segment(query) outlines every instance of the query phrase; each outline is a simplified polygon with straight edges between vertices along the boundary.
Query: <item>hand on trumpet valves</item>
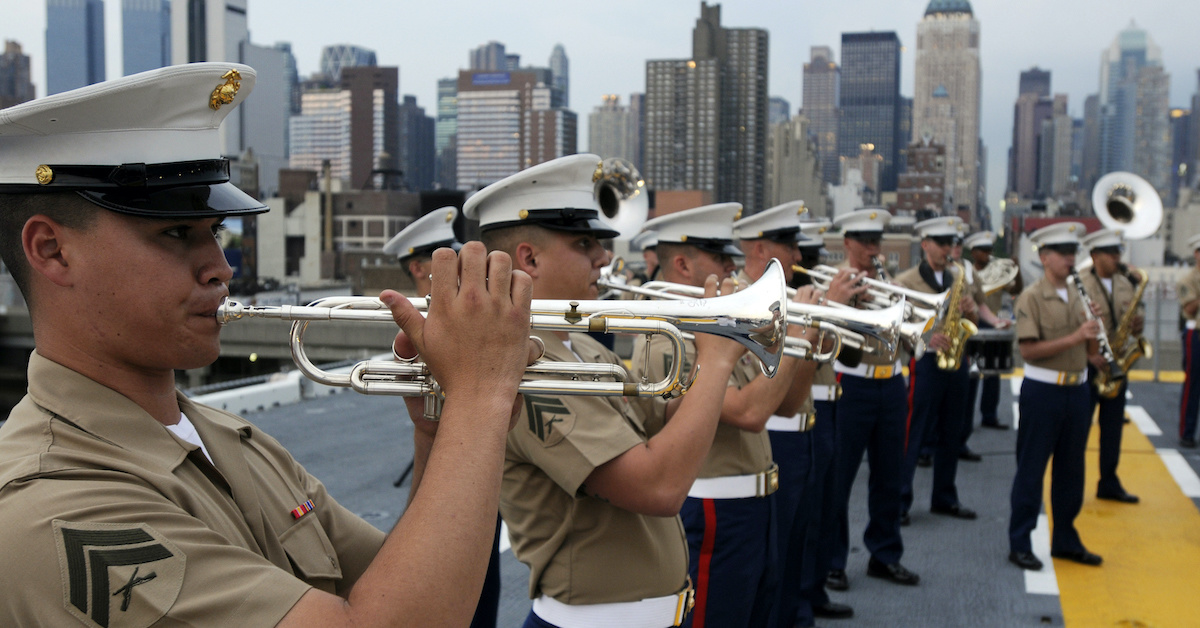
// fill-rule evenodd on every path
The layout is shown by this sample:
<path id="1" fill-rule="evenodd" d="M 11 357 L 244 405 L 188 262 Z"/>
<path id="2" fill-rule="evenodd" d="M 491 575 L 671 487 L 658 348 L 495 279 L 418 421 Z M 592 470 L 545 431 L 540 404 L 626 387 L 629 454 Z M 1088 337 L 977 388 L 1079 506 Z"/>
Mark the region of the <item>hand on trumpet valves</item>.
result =
<path id="1" fill-rule="evenodd" d="M 433 282 L 427 315 L 423 316 L 409 300 L 390 289 L 379 295 L 401 329 L 393 345 L 398 356 L 419 354 L 446 395 L 446 401 L 470 409 L 455 415 L 485 420 L 494 417 L 499 408 L 511 413 L 509 428 L 520 408 L 517 389 L 528 363 L 541 352 L 529 338 L 532 279 L 522 271 L 513 271 L 510 256 L 500 252 L 487 253 L 481 242 L 471 242 L 464 245 L 458 254 L 447 248 L 436 250 L 432 256 Z M 410 416 L 421 416 L 422 412 L 410 408 Z"/>
<path id="2" fill-rule="evenodd" d="M 747 350 L 736 341 L 715 334 L 699 333 L 694 335 L 693 341 L 697 352 L 697 364 L 703 362 L 707 364 L 711 360 L 717 360 L 719 364 L 713 364 L 718 368 L 732 370 L 733 366 Z M 715 298 L 718 294 L 718 280 L 716 275 L 710 274 L 705 280 L 703 298 Z M 737 291 L 736 277 L 729 277 L 720 282 L 720 294 L 727 295 Z"/>
<path id="3" fill-rule="evenodd" d="M 856 297 L 862 299 L 866 294 L 868 286 L 857 278 L 853 272 L 848 269 L 842 269 L 830 280 L 824 299 L 837 303 L 848 304 Z"/>

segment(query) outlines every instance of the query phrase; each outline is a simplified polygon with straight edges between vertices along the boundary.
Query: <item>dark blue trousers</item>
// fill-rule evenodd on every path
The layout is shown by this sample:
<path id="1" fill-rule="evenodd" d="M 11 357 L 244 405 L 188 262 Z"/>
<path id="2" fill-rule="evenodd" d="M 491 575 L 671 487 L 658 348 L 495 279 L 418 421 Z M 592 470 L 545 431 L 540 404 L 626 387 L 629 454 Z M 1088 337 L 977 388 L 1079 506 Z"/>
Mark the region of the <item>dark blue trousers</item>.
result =
<path id="1" fill-rule="evenodd" d="M 900 493 L 907 404 L 904 378 L 898 375 L 888 379 L 868 379 L 844 374 L 840 379 L 843 393 L 837 403 L 837 421 L 835 465 L 838 480 L 837 505 L 842 517 L 846 517 L 851 489 L 865 452 L 870 470 L 868 482 L 868 505 L 869 519 L 863 538 L 864 542 L 872 557 L 885 564 L 898 563 L 903 553 L 899 522 L 901 512 Z M 849 530 L 835 538 L 831 563 L 831 569 L 844 569 L 849 549 Z"/>
<path id="2" fill-rule="evenodd" d="M 824 605 L 830 601 L 823 584 L 830 567 L 830 541 L 847 522 L 838 520 L 835 504 L 836 478 L 834 461 L 837 426 L 836 403 L 832 401 L 814 401 L 817 420 L 811 433 L 812 451 L 812 466 L 801 507 L 808 512 L 804 533 L 798 593 L 798 604 L 795 615 L 795 625 L 805 627 L 814 625 L 813 607 Z"/>
<path id="3" fill-rule="evenodd" d="M 1089 417 L 1093 413 L 1097 413 L 1097 423 L 1099 430 L 1099 478 L 1097 489 L 1098 494 L 1118 494 L 1125 491 L 1117 475 L 1125 416 L 1128 381 L 1122 382 L 1116 397 L 1109 399 L 1100 396 L 1095 386 L 1090 384 L 1097 374 L 1096 369 L 1089 365 L 1089 378 L 1090 406 Z"/>
<path id="4" fill-rule="evenodd" d="M 969 385 L 969 370 L 966 359 L 955 372 L 938 369 L 936 352 L 929 352 L 914 364 L 910 363 L 909 389 L 911 396 L 911 406 L 908 430 L 905 440 L 904 472 L 901 490 L 902 512 L 910 511 L 914 499 L 912 487 L 920 445 L 925 442 L 933 442 L 933 486 L 931 506 L 935 508 L 951 508 L 959 504 L 955 482 L 959 455 L 962 443 L 961 430 L 964 423 L 963 416 L 967 408 L 967 392 Z"/>
<path id="5" fill-rule="evenodd" d="M 470 628 L 496 628 L 497 620 L 500 591 L 499 552 L 501 518 L 497 516 L 496 526 L 492 551 L 483 587 Z"/>
<path id="6" fill-rule="evenodd" d="M 1091 421 L 1089 383 L 1063 387 L 1025 378 L 1022 384 L 1019 402 L 1020 422 L 1016 447 L 1017 469 L 1011 493 L 1010 552 L 1031 552 L 1031 531 L 1035 529 L 1043 498 L 1043 483 L 1046 467 L 1052 456 L 1051 501 L 1053 524 L 1051 547 L 1052 552 L 1073 552 L 1085 550 L 1073 523 L 1083 503 L 1086 444 Z"/>
<path id="7" fill-rule="evenodd" d="M 726 499 L 707 499 L 687 498 L 680 513 L 689 544 L 689 573 L 696 590 L 696 602 L 692 615 L 682 625 L 695 628 L 756 627 L 768 625 L 777 596 L 778 582 L 774 495 L 761 498 Z"/>
<path id="8" fill-rule="evenodd" d="M 779 488 L 773 495 L 775 502 L 777 541 L 777 565 L 780 578 L 778 589 L 779 598 L 775 606 L 771 625 L 787 628 L 794 626 L 796 610 L 799 604 L 800 573 L 803 556 L 804 533 L 812 511 L 807 494 L 809 480 L 812 470 L 812 441 L 811 432 L 769 431 L 773 459 L 779 467 Z"/>
<path id="9" fill-rule="evenodd" d="M 1183 361 L 1183 368 L 1186 374 L 1181 396 L 1179 432 L 1180 439 L 1195 439 L 1197 435 L 1197 417 L 1200 410 L 1200 335 L 1193 329 L 1185 329 L 1182 335 Z"/>

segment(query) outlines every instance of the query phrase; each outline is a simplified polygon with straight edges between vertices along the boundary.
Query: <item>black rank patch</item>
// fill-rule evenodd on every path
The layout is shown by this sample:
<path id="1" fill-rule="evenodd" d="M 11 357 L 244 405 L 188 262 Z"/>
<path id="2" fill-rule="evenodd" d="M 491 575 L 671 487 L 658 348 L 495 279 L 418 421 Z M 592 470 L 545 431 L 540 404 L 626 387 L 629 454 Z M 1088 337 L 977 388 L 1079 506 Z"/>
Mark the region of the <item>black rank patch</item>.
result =
<path id="1" fill-rule="evenodd" d="M 105 627 L 142 627 L 151 625 L 163 616 L 175 602 L 183 582 L 185 557 L 176 547 L 147 525 L 85 523 L 57 520 L 53 522 L 64 591 L 65 608 L 86 625 Z"/>
<path id="2" fill-rule="evenodd" d="M 525 394 L 524 401 L 530 431 L 547 446 L 559 443 L 574 425 L 574 415 L 561 399 L 554 397 L 543 397 Z"/>

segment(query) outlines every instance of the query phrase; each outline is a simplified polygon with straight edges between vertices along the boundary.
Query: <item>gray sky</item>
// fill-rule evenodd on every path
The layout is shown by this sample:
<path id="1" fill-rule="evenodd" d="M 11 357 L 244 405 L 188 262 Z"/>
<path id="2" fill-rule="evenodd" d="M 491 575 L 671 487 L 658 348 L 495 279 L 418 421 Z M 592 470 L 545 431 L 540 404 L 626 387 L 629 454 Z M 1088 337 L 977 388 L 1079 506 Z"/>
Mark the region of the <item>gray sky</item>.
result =
<path id="1" fill-rule="evenodd" d="M 375 50 L 380 64 L 400 66 L 400 93 L 416 95 L 428 115 L 435 115 L 436 81 L 466 67 L 469 50 L 492 39 L 504 43 L 510 53 L 520 54 L 523 65 L 547 65 L 554 44 L 563 44 L 570 61 L 570 107 L 580 114 L 581 127 L 603 94 L 618 93 L 626 104 L 630 93 L 644 91 L 646 59 L 688 58 L 691 51 L 691 30 L 699 14 L 699 0 L 580 2 L 576 0 L 523 0 L 519 2 L 375 0 L 247 0 L 251 40 L 261 46 L 290 40 L 302 77 L 316 70 L 323 45 L 350 43 Z M 1197 88 L 1197 71 L 1200 67 L 1200 2 L 1189 0 L 975 0 L 970 3 L 981 25 L 982 133 L 988 152 L 988 201 L 995 212 L 1003 192 L 1019 73 L 1036 65 L 1052 72 L 1052 92 L 1068 94 L 1071 114 L 1080 117 L 1085 96 L 1098 91 L 1100 54 L 1133 19 L 1161 48 L 1166 71 L 1171 75 L 1170 105 L 1187 107 Z M 770 31 L 770 94 L 788 99 L 794 111 L 801 106 L 801 74 L 811 46 L 829 45 L 840 65 L 840 34 L 846 32 L 895 30 L 906 48 L 902 63 L 902 94 L 912 97 L 916 27 L 929 0 L 846 0 L 824 3 L 796 0 L 727 0 L 721 3 L 723 26 L 764 28 Z M 0 0 L 0 39 L 16 39 L 31 57 L 39 96 L 45 93 L 45 2 Z M 106 0 L 107 62 L 109 79 L 121 75 L 120 0 Z M 587 137 L 581 128 L 579 151 L 587 151 Z"/>

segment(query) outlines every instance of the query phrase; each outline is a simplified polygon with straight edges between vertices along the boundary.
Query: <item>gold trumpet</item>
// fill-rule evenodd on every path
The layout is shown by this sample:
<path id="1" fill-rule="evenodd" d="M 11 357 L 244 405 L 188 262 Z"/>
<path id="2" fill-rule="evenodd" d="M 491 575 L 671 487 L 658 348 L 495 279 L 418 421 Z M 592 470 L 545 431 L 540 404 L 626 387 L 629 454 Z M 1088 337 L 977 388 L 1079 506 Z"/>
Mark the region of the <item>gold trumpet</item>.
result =
<path id="1" fill-rule="evenodd" d="M 559 395 L 642 396 L 674 397 L 683 394 L 690 382 L 683 383 L 684 333 L 710 333 L 737 341 L 758 358 L 767 377 L 775 375 L 782 357 L 788 322 L 783 305 L 787 299 L 782 267 L 773 263 L 759 281 L 735 294 L 708 299 L 695 299 L 685 305 L 652 301 L 558 300 L 533 300 L 531 307 L 531 328 L 550 331 L 661 334 L 673 342 L 673 367 L 660 382 L 627 382 L 624 370 L 614 365 L 586 363 L 553 363 L 539 360 L 526 369 L 526 377 L 545 375 L 564 376 L 572 379 L 527 379 L 518 387 L 519 392 Z M 309 322 L 324 320 L 394 323 L 390 310 L 378 299 L 365 297 L 330 297 L 306 306 L 248 306 L 228 299 L 218 308 L 216 316 L 221 325 L 244 318 L 267 318 L 293 321 L 290 338 L 292 356 L 300 371 L 311 380 L 330 386 L 349 387 L 360 393 L 427 397 L 427 418 L 436 412 L 442 394 L 426 365 L 418 359 L 368 360 L 357 363 L 347 375 L 320 370 L 306 355 L 303 339 Z M 409 298 L 418 311 L 427 312 L 430 298 Z M 607 377 L 616 381 L 599 381 Z"/>

